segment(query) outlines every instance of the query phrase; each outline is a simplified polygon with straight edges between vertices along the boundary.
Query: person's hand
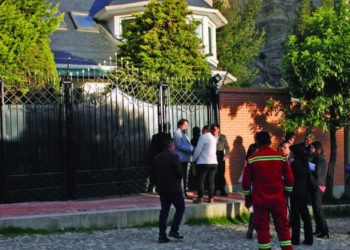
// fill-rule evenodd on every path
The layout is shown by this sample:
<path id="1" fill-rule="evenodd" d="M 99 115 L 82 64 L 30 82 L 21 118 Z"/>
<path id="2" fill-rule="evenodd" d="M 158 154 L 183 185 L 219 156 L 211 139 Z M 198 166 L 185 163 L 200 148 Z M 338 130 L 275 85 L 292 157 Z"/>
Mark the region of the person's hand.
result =
<path id="1" fill-rule="evenodd" d="M 252 196 L 250 195 L 246 196 L 245 197 L 245 206 L 248 210 L 252 205 Z"/>
<path id="2" fill-rule="evenodd" d="M 228 158 L 228 156 L 224 156 L 223 159 L 225 162 Z"/>

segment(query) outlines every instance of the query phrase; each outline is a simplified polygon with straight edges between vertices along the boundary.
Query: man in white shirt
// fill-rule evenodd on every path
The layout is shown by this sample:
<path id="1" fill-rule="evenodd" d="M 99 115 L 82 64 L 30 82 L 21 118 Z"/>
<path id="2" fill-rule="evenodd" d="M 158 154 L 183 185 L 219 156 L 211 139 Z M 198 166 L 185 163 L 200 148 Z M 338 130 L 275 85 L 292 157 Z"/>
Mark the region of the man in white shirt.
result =
<path id="1" fill-rule="evenodd" d="M 210 203 L 214 202 L 215 186 L 215 175 L 217 171 L 217 167 L 218 161 L 217 163 L 216 148 L 217 140 L 212 133 L 216 125 L 217 124 L 212 124 L 210 128 L 210 133 L 206 133 L 200 136 L 200 137 L 193 156 L 193 161 L 195 161 L 197 165 L 198 183 L 198 199 L 195 201 L 198 203 L 203 203 L 204 183 L 206 178 L 208 175 L 209 193 L 208 198 L 208 202 Z"/>

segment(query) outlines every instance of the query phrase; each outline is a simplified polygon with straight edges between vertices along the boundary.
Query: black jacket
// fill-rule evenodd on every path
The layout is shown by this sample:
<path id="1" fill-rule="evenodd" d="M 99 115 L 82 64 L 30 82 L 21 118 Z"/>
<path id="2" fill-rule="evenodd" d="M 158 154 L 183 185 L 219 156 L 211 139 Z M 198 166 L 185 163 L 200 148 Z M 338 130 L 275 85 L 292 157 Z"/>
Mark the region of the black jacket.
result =
<path id="1" fill-rule="evenodd" d="M 315 171 L 312 171 L 312 174 L 314 178 L 317 182 L 319 186 L 325 186 L 326 184 L 326 172 L 327 166 L 325 157 L 322 155 L 317 155 L 313 158 L 312 163 L 313 163 L 317 166 L 315 166 Z"/>
<path id="2" fill-rule="evenodd" d="M 160 153 L 155 157 L 154 161 L 156 170 L 157 182 L 157 186 L 160 195 L 172 195 L 178 193 L 182 193 L 181 180 L 183 176 L 183 172 L 181 163 L 179 157 L 174 153 L 169 151 L 165 151 Z"/>
<path id="3" fill-rule="evenodd" d="M 308 197 L 310 193 L 310 188 L 309 184 L 310 176 L 310 172 L 308 164 L 309 163 L 305 160 L 295 159 L 291 164 L 293 172 L 294 177 L 294 181 L 293 190 L 292 196 L 299 197 Z"/>

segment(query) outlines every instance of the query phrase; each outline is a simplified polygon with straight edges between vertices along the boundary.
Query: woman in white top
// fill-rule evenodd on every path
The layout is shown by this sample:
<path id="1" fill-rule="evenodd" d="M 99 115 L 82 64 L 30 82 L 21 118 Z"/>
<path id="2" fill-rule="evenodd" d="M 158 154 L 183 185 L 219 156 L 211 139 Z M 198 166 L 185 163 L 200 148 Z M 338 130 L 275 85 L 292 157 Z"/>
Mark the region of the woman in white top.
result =
<path id="1" fill-rule="evenodd" d="M 210 127 L 210 133 L 206 133 L 200 136 L 193 156 L 193 161 L 195 161 L 197 165 L 198 195 L 197 203 L 203 203 L 204 183 L 206 178 L 208 175 L 209 193 L 209 198 L 208 202 L 210 203 L 214 202 L 215 182 L 215 175 L 217 171 L 217 167 L 218 161 L 217 163 L 216 148 L 217 140 L 212 134 L 214 129 L 217 125 L 213 123 Z"/>

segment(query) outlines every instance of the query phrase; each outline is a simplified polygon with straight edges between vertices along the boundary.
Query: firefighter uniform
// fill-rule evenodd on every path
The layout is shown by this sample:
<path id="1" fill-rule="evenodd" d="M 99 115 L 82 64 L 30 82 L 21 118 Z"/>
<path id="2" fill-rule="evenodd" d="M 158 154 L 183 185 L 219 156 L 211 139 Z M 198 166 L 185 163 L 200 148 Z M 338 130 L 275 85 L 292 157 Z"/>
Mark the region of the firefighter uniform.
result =
<path id="1" fill-rule="evenodd" d="M 271 213 L 280 242 L 280 245 L 283 250 L 291 250 L 292 248 L 286 204 L 286 197 L 292 192 L 294 179 L 293 178 L 292 170 L 289 164 L 281 154 L 267 146 L 259 148 L 259 151 L 255 153 L 248 158 L 248 163 L 244 169 L 242 184 L 243 191 L 245 195 L 247 206 L 253 205 L 254 211 L 254 222 L 258 240 L 258 249 L 271 249 L 269 226 Z"/>

